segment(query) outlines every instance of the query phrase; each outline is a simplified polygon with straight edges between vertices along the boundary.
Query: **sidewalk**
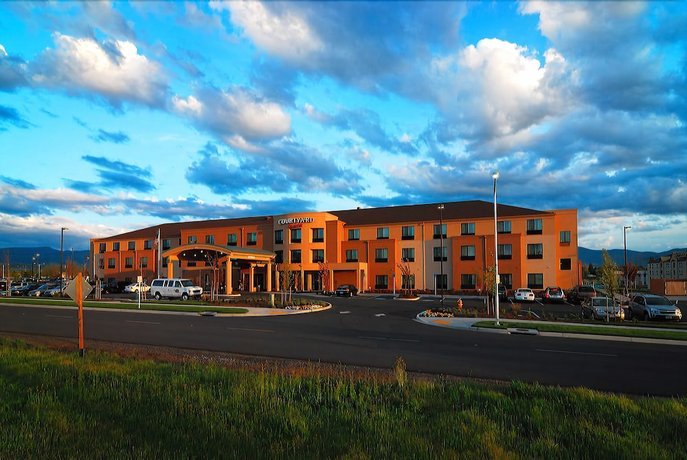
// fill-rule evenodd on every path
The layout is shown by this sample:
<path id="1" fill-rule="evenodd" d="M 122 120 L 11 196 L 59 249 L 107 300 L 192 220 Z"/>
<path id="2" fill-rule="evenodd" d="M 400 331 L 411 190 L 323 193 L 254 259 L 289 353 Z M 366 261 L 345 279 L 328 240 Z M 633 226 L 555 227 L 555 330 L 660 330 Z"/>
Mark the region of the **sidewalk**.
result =
<path id="1" fill-rule="evenodd" d="M 535 329 L 516 328 L 500 329 L 473 327 L 476 323 L 483 321 L 494 321 L 494 318 L 472 318 L 460 317 L 456 318 L 440 317 L 421 317 L 417 315 L 415 320 L 424 324 L 431 326 L 449 328 L 463 331 L 484 332 L 500 334 L 513 334 L 536 335 L 547 337 L 557 337 L 581 339 L 615 341 L 672 345 L 687 346 L 687 340 L 679 340 L 601 335 L 567 332 L 541 332 Z M 683 332 L 687 333 L 686 329 L 658 328 L 637 327 L 629 326 L 613 326 L 613 327 L 636 330 L 650 330 Z M 532 320 L 509 319 L 501 319 L 501 323 L 532 323 Z M 556 322 L 555 325 L 568 326 L 580 326 L 580 323 L 572 323 Z M 596 328 L 608 327 L 604 324 L 584 324 L 585 327 Z"/>

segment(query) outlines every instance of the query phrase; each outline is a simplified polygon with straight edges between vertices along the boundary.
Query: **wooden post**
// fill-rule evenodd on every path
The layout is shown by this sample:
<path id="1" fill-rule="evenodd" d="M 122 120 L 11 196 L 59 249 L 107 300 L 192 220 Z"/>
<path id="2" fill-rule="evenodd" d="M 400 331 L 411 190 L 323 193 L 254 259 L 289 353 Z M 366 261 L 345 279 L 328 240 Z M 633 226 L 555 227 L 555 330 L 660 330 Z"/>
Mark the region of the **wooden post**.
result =
<path id="1" fill-rule="evenodd" d="M 83 288 L 82 279 L 83 281 L 82 273 L 79 273 L 76 279 L 76 301 L 78 309 L 78 327 L 79 349 L 80 356 L 83 357 L 85 354 L 84 336 L 83 327 Z"/>

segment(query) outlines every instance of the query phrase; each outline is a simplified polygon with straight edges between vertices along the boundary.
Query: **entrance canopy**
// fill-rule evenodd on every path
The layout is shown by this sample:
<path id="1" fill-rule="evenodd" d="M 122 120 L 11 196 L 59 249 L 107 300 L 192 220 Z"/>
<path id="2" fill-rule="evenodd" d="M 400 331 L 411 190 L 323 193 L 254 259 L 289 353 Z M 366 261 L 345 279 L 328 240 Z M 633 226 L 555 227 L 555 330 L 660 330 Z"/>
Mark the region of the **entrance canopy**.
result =
<path id="1" fill-rule="evenodd" d="M 184 245 L 169 249 L 162 253 L 162 257 L 166 257 L 170 260 L 178 260 L 202 262 L 209 261 L 209 259 L 215 259 L 219 262 L 225 262 L 227 258 L 240 261 L 253 262 L 271 262 L 276 256 L 274 252 L 260 249 L 243 247 L 215 245 L 198 243 Z"/>

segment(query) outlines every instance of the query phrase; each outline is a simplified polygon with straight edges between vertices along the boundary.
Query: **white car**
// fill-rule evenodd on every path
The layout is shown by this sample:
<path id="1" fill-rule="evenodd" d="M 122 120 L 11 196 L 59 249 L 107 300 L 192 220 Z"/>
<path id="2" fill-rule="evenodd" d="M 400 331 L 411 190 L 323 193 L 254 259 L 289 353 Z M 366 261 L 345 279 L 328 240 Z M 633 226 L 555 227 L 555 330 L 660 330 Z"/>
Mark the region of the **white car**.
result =
<path id="1" fill-rule="evenodd" d="M 133 283 L 128 285 L 124 287 L 124 292 L 131 293 L 137 293 L 139 289 L 139 284 L 137 283 Z M 144 283 L 141 283 L 140 288 L 141 286 L 141 292 L 147 292 L 150 290 L 150 286 Z"/>
<path id="2" fill-rule="evenodd" d="M 518 301 L 525 301 L 534 302 L 535 300 L 535 295 L 532 289 L 526 288 L 520 288 L 515 291 L 514 296 L 515 300 Z"/>
<path id="3" fill-rule="evenodd" d="M 623 320 L 625 317 L 624 309 L 619 305 L 615 305 L 613 299 L 605 297 L 596 297 L 588 299 L 588 301 L 582 304 L 582 317 L 591 319 L 604 320 L 608 314 L 608 319 L 615 320 Z"/>

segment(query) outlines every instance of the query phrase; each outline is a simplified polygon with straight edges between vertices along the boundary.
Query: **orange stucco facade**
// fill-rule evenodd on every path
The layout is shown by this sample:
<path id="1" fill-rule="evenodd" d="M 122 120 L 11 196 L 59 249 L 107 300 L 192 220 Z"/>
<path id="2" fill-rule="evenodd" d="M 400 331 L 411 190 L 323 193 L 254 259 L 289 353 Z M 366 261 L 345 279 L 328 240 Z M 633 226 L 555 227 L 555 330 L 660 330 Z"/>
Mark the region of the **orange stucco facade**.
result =
<path id="1" fill-rule="evenodd" d="M 361 291 L 399 292 L 405 285 L 419 291 L 432 292 L 443 287 L 448 292 L 476 292 L 484 290 L 485 272 L 495 264 L 495 251 L 499 253 L 499 271 L 501 282 L 511 289 L 522 287 L 542 289 L 552 285 L 567 289 L 580 283 L 577 249 L 577 210 L 537 211 L 503 205 L 499 212 L 498 250 L 495 246 L 494 218 L 486 202 L 448 202 L 442 216 L 435 205 L 324 212 L 303 212 L 261 217 L 167 224 L 110 237 L 92 240 L 93 263 L 96 276 L 108 282 L 133 280 L 142 271 L 146 279 L 170 276 L 193 278 L 200 285 L 207 284 L 209 265 L 195 246 L 214 247 L 224 254 L 230 249 L 262 250 L 274 255 L 269 263 L 258 263 L 225 255 L 231 261 L 232 273 L 226 278 L 233 289 L 277 290 L 284 284 L 284 269 L 294 274 L 294 289 L 306 291 L 334 290 L 340 284 L 353 284 Z M 161 258 L 170 248 L 181 256 L 169 266 L 169 261 Z M 402 269 L 408 269 L 412 277 L 404 279 Z M 442 239 L 441 224 L 445 225 L 445 233 Z"/>

